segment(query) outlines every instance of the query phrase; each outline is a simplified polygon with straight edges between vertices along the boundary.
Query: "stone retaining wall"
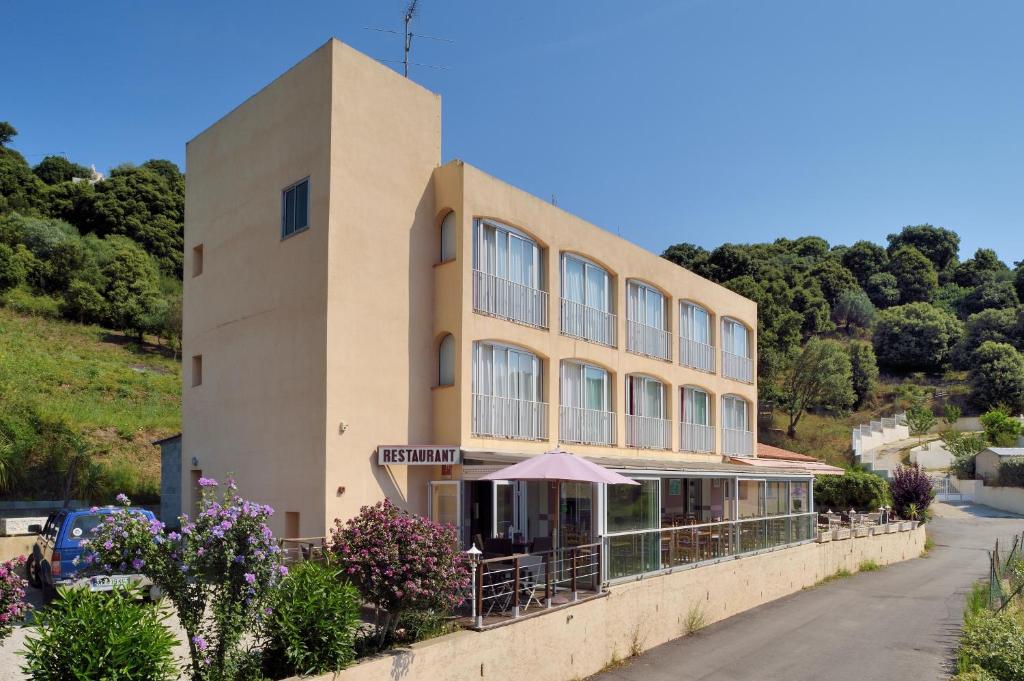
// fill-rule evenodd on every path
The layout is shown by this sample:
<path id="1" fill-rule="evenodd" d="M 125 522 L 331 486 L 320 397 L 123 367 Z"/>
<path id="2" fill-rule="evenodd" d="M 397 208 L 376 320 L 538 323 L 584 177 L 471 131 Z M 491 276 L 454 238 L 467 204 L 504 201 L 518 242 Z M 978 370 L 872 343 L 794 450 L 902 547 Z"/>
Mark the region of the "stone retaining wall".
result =
<path id="1" fill-rule="evenodd" d="M 707 625 L 811 586 L 842 569 L 855 573 L 865 559 L 884 565 L 919 557 L 923 551 L 926 531 L 923 525 L 915 530 L 825 543 L 813 543 L 612 586 L 608 596 L 483 632 L 462 631 L 369 659 L 339 673 L 320 676 L 318 680 L 354 681 L 466 681 L 484 679 L 499 681 L 567 681 L 584 678 L 601 670 L 612 660 L 628 657 L 631 651 L 645 650 L 684 635 L 688 613 L 693 609 L 700 611 Z"/>

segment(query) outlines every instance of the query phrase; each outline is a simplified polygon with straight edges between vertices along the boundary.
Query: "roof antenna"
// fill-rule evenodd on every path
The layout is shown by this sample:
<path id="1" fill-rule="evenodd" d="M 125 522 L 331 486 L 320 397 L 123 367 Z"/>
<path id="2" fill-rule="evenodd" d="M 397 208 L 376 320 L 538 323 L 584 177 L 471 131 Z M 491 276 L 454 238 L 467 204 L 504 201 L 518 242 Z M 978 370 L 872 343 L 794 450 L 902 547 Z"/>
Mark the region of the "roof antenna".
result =
<path id="1" fill-rule="evenodd" d="M 410 0 L 403 14 L 404 27 L 403 56 L 402 63 L 404 77 L 409 78 L 409 65 L 446 70 L 449 67 L 426 64 L 421 64 L 410 61 L 410 57 L 413 39 L 415 37 L 445 42 L 454 43 L 454 40 L 420 34 L 414 34 L 411 30 L 412 21 L 416 18 L 419 8 L 420 0 Z M 366 30 L 400 34 L 395 30 L 365 27 Z M 395 63 L 395 60 L 380 59 L 379 61 Z"/>

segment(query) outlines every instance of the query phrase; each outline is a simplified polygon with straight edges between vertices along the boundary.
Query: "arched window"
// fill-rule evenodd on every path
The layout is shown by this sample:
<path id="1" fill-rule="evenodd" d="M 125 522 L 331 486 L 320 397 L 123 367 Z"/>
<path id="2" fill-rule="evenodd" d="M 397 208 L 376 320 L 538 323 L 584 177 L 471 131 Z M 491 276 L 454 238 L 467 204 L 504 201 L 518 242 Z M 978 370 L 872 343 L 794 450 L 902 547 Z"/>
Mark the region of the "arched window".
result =
<path id="1" fill-rule="evenodd" d="M 455 350 L 454 339 L 451 334 L 447 334 L 442 339 L 439 345 L 439 377 L 438 384 L 441 386 L 449 386 L 454 385 L 455 379 Z"/>
<path id="2" fill-rule="evenodd" d="M 456 259 L 456 213 L 450 210 L 445 216 L 441 224 L 440 231 L 440 262 L 447 262 Z"/>

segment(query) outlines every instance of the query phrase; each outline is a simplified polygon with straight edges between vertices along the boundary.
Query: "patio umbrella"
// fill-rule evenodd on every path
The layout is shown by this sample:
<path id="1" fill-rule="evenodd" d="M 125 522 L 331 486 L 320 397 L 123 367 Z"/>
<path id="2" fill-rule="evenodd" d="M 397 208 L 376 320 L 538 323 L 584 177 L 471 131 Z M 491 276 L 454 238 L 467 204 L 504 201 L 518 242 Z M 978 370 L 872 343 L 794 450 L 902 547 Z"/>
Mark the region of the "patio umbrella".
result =
<path id="1" fill-rule="evenodd" d="M 481 477 L 485 481 L 515 480 L 522 481 L 550 481 L 556 483 L 556 504 L 560 496 L 558 488 L 562 482 L 604 483 L 609 484 L 640 485 L 640 483 L 567 451 L 557 448 L 540 455 L 530 457 L 520 462 Z M 557 524 L 559 513 L 555 511 L 553 524 L 557 538 Z"/>

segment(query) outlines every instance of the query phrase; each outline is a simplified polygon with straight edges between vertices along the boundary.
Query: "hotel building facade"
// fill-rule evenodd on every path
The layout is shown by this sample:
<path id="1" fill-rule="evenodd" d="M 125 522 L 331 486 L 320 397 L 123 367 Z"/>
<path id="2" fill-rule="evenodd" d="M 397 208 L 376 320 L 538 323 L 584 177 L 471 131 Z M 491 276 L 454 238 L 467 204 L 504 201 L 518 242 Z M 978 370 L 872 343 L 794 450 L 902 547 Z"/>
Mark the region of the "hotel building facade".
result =
<path id="1" fill-rule="evenodd" d="M 187 146 L 182 475 L 183 506 L 195 502 L 198 477 L 234 475 L 245 495 L 276 507 L 275 532 L 290 537 L 319 537 L 366 505 L 387 498 L 408 509 L 459 526 L 463 538 L 534 540 L 561 528 L 558 544 L 586 543 L 608 535 L 653 532 L 670 524 L 800 514 L 811 510 L 811 475 L 756 461 L 756 304 L 465 163 L 441 163 L 441 97 L 333 39 L 191 141 Z M 641 481 L 641 486 L 620 490 L 588 485 L 479 481 L 480 476 L 559 446 Z"/>

